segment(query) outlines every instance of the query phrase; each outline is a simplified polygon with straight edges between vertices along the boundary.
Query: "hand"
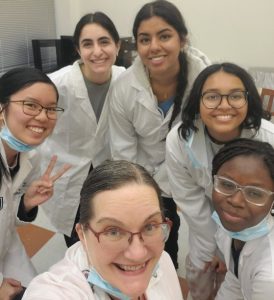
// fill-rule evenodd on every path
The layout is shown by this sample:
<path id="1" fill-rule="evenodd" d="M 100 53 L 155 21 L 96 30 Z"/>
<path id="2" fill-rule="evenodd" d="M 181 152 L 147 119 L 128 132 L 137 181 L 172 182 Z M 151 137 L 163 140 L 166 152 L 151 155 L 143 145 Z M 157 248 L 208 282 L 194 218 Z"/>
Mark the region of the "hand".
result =
<path id="1" fill-rule="evenodd" d="M 22 292 L 23 289 L 20 282 L 14 279 L 8 278 L 4 278 L 4 279 L 0 288 L 0 300 L 12 300 L 15 296 L 21 292 Z"/>
<path id="2" fill-rule="evenodd" d="M 210 269 L 211 271 L 215 271 L 217 273 L 221 273 L 225 274 L 227 270 L 226 267 L 225 263 L 217 256 L 214 256 L 211 262 L 206 262 L 204 268 L 204 272 L 206 272 Z"/>
<path id="3" fill-rule="evenodd" d="M 51 175 L 53 169 L 55 165 L 57 160 L 57 156 L 55 154 L 51 159 L 49 164 L 44 174 L 37 180 L 33 181 L 27 190 L 24 196 L 24 205 L 27 212 L 36 206 L 41 204 L 45 202 L 52 197 L 53 194 L 54 182 L 64 174 L 71 166 L 70 164 L 64 164 L 62 168 L 57 171 L 55 175 Z"/>

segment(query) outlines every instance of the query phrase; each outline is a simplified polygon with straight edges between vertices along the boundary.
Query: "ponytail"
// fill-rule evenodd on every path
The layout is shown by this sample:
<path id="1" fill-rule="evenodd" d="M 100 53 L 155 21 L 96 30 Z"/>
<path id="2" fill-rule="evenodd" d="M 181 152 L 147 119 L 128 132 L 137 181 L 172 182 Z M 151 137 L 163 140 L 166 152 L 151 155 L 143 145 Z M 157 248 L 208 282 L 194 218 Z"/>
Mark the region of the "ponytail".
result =
<path id="1" fill-rule="evenodd" d="M 172 115 L 168 127 L 169 125 L 169 132 L 170 130 L 173 122 L 176 118 L 178 114 L 180 114 L 182 106 L 182 100 L 184 96 L 186 88 L 188 81 L 188 64 L 187 57 L 185 53 L 186 52 L 180 52 L 178 59 L 179 59 L 180 70 L 177 79 L 177 84 L 176 93 L 174 101 L 174 105 Z"/>

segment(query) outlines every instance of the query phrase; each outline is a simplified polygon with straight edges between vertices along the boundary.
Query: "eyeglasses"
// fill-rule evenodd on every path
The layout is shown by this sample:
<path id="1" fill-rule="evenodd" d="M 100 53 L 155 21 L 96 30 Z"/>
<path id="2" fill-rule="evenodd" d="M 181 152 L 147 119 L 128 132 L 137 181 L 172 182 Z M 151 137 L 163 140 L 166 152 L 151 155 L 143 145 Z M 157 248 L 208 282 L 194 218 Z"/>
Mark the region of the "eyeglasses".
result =
<path id="1" fill-rule="evenodd" d="M 122 229 L 118 227 L 110 227 L 100 232 L 96 232 L 88 223 L 87 228 L 94 234 L 97 239 L 99 243 L 103 244 L 104 246 L 113 249 L 118 250 L 126 249 L 133 239 L 133 235 L 138 235 L 140 240 L 144 242 L 144 244 L 148 245 L 152 245 L 166 242 L 169 236 L 170 231 L 172 226 L 172 221 L 166 218 L 166 221 L 161 223 L 150 223 L 144 226 L 140 232 L 135 232 L 135 233 Z"/>
<path id="2" fill-rule="evenodd" d="M 46 111 L 46 116 L 47 114 L 48 119 L 52 120 L 56 120 L 61 113 L 64 112 L 64 109 L 59 107 L 53 106 L 55 107 L 45 107 L 38 103 L 32 101 L 26 100 L 11 100 L 8 102 L 13 103 L 21 103 L 23 108 L 23 112 L 27 115 L 33 116 L 37 116 L 41 113 L 43 109 Z"/>
<path id="3" fill-rule="evenodd" d="M 215 92 L 206 92 L 201 95 L 203 105 L 207 108 L 211 109 L 215 109 L 216 108 L 221 104 L 223 97 L 226 97 L 227 100 L 229 105 L 233 108 L 239 109 L 245 105 L 247 101 L 248 92 L 246 91 L 237 91 L 227 94 L 222 94 Z"/>
<path id="4" fill-rule="evenodd" d="M 246 201 L 257 206 L 264 206 L 265 204 L 274 193 L 268 190 L 261 188 L 253 186 L 242 186 L 231 180 L 221 176 L 215 175 L 214 176 L 214 190 L 219 193 L 226 196 L 230 196 L 234 195 L 237 191 L 241 191 L 243 194 Z"/>

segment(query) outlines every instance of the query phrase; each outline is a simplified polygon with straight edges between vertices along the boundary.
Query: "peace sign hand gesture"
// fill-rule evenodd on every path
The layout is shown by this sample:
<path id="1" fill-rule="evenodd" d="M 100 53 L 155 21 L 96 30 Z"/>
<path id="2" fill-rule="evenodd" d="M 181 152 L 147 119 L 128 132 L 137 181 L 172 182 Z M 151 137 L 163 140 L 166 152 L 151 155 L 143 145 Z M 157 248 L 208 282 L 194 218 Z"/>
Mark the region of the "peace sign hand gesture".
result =
<path id="1" fill-rule="evenodd" d="M 57 160 L 57 156 L 55 154 L 51 159 L 49 164 L 45 172 L 39 179 L 32 182 L 26 191 L 24 198 L 24 204 L 26 212 L 29 212 L 33 208 L 45 202 L 52 197 L 53 194 L 54 182 L 64 174 L 71 166 L 70 164 L 64 164 L 62 168 L 57 171 L 54 175 L 51 174 Z"/>

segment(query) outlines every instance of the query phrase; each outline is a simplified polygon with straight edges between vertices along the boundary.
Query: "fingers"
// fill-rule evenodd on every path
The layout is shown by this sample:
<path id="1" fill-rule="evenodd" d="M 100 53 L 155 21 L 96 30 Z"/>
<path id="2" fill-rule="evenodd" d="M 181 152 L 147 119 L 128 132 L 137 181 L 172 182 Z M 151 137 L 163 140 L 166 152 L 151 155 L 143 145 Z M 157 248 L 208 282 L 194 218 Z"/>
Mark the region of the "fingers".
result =
<path id="1" fill-rule="evenodd" d="M 14 287 L 21 287 L 21 282 L 11 278 L 6 278 L 7 283 Z"/>
<path id="2" fill-rule="evenodd" d="M 43 176 L 42 177 L 46 176 L 47 177 L 49 178 L 52 171 L 55 165 L 57 160 L 57 156 L 55 155 L 53 155 L 45 172 Z"/>
<path id="3" fill-rule="evenodd" d="M 72 167 L 71 166 L 70 164 L 65 164 L 61 169 L 57 171 L 55 175 L 50 178 L 51 181 L 54 182 L 59 178 Z"/>

